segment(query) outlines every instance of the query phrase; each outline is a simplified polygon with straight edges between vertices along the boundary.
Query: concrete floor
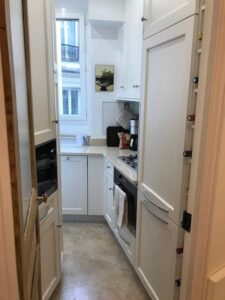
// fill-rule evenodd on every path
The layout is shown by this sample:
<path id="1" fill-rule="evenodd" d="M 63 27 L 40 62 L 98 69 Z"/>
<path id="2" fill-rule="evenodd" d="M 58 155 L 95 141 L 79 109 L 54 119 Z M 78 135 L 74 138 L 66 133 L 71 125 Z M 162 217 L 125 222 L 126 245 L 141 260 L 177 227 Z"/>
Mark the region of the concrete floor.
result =
<path id="1" fill-rule="evenodd" d="M 61 282 L 50 299 L 53 300 L 140 300 L 150 300 L 137 276 L 133 269 L 109 228 L 106 224 L 80 223 L 64 223 L 64 254 L 63 273 Z"/>

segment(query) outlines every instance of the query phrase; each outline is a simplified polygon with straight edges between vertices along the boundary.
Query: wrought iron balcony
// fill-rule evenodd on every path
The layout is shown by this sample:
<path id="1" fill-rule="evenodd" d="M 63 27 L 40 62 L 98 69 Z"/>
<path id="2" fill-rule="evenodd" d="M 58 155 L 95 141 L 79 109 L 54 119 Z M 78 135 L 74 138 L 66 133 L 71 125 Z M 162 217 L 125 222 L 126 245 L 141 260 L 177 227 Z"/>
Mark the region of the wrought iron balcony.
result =
<path id="1" fill-rule="evenodd" d="M 73 62 L 79 62 L 79 48 L 78 46 L 74 46 L 65 44 L 61 44 L 61 55 L 62 61 Z"/>

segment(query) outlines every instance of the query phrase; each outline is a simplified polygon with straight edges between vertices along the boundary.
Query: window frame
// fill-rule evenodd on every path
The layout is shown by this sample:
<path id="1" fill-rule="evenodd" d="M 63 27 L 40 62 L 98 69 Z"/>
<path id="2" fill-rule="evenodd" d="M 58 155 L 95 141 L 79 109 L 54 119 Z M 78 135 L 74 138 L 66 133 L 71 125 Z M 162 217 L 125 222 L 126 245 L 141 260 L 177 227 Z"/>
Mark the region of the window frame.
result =
<path id="1" fill-rule="evenodd" d="M 81 99 L 80 104 L 80 115 L 63 115 L 63 88 L 67 89 L 68 88 L 75 89 L 79 88 L 76 86 L 72 86 L 68 84 L 64 86 L 59 86 L 59 91 L 58 91 L 61 96 L 59 98 L 59 114 L 60 120 L 67 121 L 87 121 L 87 109 L 86 86 L 86 46 L 85 39 L 86 41 L 85 20 L 85 12 L 79 12 L 71 10 L 66 10 L 66 12 L 58 11 L 57 13 L 56 22 L 62 20 L 74 20 L 79 19 L 80 25 L 80 54 L 79 52 L 80 58 L 80 99 Z M 57 55 L 58 59 L 61 59 L 61 50 L 59 51 L 56 52 L 60 52 L 60 55 Z M 59 40 L 57 44 L 59 47 Z M 61 40 L 60 43 L 61 45 Z"/>

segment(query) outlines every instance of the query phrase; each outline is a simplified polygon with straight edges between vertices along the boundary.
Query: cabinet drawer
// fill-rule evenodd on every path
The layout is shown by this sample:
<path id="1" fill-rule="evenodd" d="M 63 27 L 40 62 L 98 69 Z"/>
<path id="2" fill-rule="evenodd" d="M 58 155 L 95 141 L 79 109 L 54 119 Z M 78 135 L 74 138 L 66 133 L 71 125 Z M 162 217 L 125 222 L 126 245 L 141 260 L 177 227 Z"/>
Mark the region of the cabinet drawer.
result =
<path id="1" fill-rule="evenodd" d="M 112 176 L 114 176 L 114 166 L 109 160 L 105 160 L 105 171 L 111 175 Z"/>

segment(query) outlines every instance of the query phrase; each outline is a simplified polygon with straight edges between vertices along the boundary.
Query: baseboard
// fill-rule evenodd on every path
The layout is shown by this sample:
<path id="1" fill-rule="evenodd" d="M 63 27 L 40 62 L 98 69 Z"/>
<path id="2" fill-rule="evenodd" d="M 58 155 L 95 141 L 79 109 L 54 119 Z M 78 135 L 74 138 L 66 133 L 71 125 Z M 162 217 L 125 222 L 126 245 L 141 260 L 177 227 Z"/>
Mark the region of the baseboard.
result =
<path id="1" fill-rule="evenodd" d="M 104 216 L 97 216 L 93 215 L 95 216 L 79 215 L 63 215 L 63 222 L 89 222 L 104 223 L 106 222 Z"/>

